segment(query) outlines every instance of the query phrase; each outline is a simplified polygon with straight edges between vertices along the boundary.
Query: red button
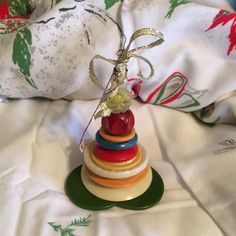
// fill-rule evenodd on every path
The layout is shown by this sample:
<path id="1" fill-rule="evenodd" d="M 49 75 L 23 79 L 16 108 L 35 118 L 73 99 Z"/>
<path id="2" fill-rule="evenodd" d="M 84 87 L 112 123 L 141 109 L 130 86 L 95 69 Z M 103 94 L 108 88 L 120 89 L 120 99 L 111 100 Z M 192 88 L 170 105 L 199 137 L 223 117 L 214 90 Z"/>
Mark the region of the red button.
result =
<path id="1" fill-rule="evenodd" d="M 96 157 L 102 160 L 110 162 L 124 162 L 130 160 L 135 157 L 138 151 L 138 147 L 139 146 L 135 145 L 133 147 L 123 150 L 112 150 L 106 149 L 102 147 L 97 144 L 95 144 L 93 152 Z"/>
<path id="2" fill-rule="evenodd" d="M 134 126 L 134 116 L 131 110 L 129 110 L 125 112 L 120 114 L 110 113 L 112 114 L 108 117 L 103 117 L 102 120 L 102 126 L 104 130 L 108 133 L 112 135 L 128 135 Z"/>

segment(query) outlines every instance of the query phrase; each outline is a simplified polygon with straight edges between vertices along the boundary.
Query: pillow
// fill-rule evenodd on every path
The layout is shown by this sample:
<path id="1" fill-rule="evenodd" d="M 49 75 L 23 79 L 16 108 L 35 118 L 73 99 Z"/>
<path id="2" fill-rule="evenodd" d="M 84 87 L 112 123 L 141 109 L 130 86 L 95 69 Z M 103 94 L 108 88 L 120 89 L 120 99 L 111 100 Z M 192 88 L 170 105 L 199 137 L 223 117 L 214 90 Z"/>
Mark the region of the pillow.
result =
<path id="1" fill-rule="evenodd" d="M 104 0 L 94 1 L 72 0 L 39 0 L 35 1 L 31 4 L 30 0 L 21 1 L 11 0 L 0 0 L 0 95 L 15 98 L 44 97 L 53 99 L 64 98 L 75 99 L 73 98 L 86 99 L 91 99 L 99 97 L 102 91 L 89 80 L 88 75 L 88 68 L 89 62 L 95 54 L 101 54 L 104 56 L 114 58 L 114 53 L 118 50 L 120 41 L 120 32 L 118 24 L 112 16 L 116 15 L 118 6 L 114 6 L 109 13 L 105 11 L 105 4 Z M 106 64 L 98 64 L 97 73 L 102 80 L 103 85 L 110 76 L 111 71 L 108 69 Z"/>
<path id="2" fill-rule="evenodd" d="M 133 94 L 140 97 L 145 102 L 160 105 L 186 112 L 192 112 L 196 111 L 197 116 L 202 120 L 206 122 L 231 123 L 236 123 L 235 114 L 236 82 L 235 78 L 236 72 L 236 13 L 230 7 L 226 0 L 213 1 L 209 0 L 172 0 L 168 1 L 156 0 L 131 0 L 123 2 L 121 16 L 122 22 L 124 26 L 124 32 L 127 38 L 137 29 L 144 27 L 151 27 L 160 30 L 164 35 L 165 42 L 159 46 L 150 50 L 146 50 L 141 54 L 151 61 L 155 70 L 155 74 L 153 79 L 146 81 L 134 74 L 134 78 L 130 79 L 129 87 L 133 88 Z M 149 74 L 149 68 L 142 63 L 138 63 L 140 69 L 145 74 Z M 143 39 L 143 45 L 146 39 Z"/>

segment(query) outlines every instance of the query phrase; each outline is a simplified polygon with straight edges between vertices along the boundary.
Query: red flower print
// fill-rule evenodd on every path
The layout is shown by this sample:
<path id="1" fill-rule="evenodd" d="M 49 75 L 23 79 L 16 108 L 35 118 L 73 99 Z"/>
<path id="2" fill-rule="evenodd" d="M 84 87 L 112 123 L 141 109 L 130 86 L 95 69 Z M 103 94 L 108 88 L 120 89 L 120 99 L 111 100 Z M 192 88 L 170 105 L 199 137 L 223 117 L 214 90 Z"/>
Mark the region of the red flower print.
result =
<path id="1" fill-rule="evenodd" d="M 219 25 L 223 26 L 229 22 L 232 21 L 232 23 L 230 31 L 228 38 L 229 38 L 230 45 L 227 52 L 227 55 L 231 55 L 229 54 L 234 50 L 236 50 L 236 13 L 232 13 L 228 11 L 224 10 L 220 10 L 218 14 L 215 17 L 211 25 L 206 31 L 210 30 L 218 26 Z"/>

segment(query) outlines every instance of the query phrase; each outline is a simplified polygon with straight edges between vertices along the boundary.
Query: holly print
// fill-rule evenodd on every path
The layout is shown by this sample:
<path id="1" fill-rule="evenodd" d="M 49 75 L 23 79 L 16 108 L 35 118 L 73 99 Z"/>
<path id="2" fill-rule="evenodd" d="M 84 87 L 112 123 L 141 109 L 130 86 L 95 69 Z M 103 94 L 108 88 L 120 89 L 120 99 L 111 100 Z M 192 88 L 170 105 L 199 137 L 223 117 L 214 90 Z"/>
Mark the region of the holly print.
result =
<path id="1" fill-rule="evenodd" d="M 30 77 L 31 53 L 30 55 L 29 47 L 32 43 L 32 37 L 30 29 L 24 28 L 16 34 L 16 35 L 13 46 L 13 56 L 12 54 L 13 63 L 17 65 L 20 69 L 20 71 L 24 74 L 25 78 L 30 85 L 34 88 L 36 89 L 37 87 L 35 83 Z"/>
<path id="2" fill-rule="evenodd" d="M 227 55 L 230 55 L 233 50 L 236 50 L 236 13 L 232 13 L 228 11 L 221 9 L 215 17 L 211 25 L 206 31 L 208 31 L 220 25 L 223 26 L 227 24 L 227 23 L 231 23 L 231 26 L 230 31 L 228 37 L 230 45 L 229 46 L 227 53 Z"/>
<path id="3" fill-rule="evenodd" d="M 168 12 L 165 17 L 166 18 L 170 18 L 175 9 L 176 8 L 181 5 L 189 3 L 191 3 L 190 1 L 186 0 L 169 0 L 170 5 L 169 8 Z"/>
<path id="4" fill-rule="evenodd" d="M 56 224 L 55 222 L 48 222 L 48 223 L 54 230 L 56 232 L 60 234 L 60 236 L 75 236 L 74 232 L 76 229 L 76 227 L 85 226 L 90 226 L 88 225 L 92 222 L 91 217 L 91 215 L 87 216 L 89 217 L 81 217 L 78 219 L 74 219 L 70 224 L 63 228 L 60 224 Z"/>
<path id="5" fill-rule="evenodd" d="M 17 16 L 17 18 L 22 18 L 27 17 L 27 18 L 31 15 L 32 11 L 33 10 L 31 6 L 32 6 L 32 0 L 8 0 L 9 11 L 9 15 L 12 17 Z"/>
<path id="6" fill-rule="evenodd" d="M 110 8 L 116 3 L 120 1 L 121 0 L 105 0 L 106 10 Z"/>
<path id="7" fill-rule="evenodd" d="M 21 72 L 25 77 L 26 81 L 34 88 L 36 89 L 37 87 L 34 81 L 30 78 L 31 74 L 30 73 L 31 57 L 29 47 L 32 43 L 32 38 L 31 31 L 25 26 L 28 24 L 28 20 L 33 10 L 31 6 L 33 0 L 0 0 L 0 23 L 1 25 L 0 30 L 0 34 L 6 34 L 10 33 L 17 32 L 13 44 L 13 48 L 12 59 L 14 64 L 18 66 Z"/>

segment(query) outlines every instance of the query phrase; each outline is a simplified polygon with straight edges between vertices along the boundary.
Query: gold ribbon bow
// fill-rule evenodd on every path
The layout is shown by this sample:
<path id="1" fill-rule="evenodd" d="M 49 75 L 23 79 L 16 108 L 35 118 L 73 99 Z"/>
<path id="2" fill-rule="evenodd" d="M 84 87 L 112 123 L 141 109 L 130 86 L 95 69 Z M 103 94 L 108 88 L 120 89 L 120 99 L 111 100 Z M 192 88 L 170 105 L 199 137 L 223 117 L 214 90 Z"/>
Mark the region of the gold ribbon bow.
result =
<path id="1" fill-rule="evenodd" d="M 150 75 L 146 78 L 141 74 L 143 79 L 150 79 L 154 74 L 154 70 L 152 65 L 150 61 L 144 57 L 135 54 L 140 51 L 145 49 L 152 48 L 159 45 L 164 41 L 162 33 L 154 29 L 150 28 L 143 28 L 138 30 L 133 33 L 128 44 L 126 48 L 119 50 L 117 54 L 118 58 L 117 60 L 109 59 L 99 55 L 95 55 L 90 62 L 89 67 L 89 72 L 91 80 L 98 86 L 105 90 L 104 92 L 99 104 L 99 105 L 102 110 L 95 114 L 95 118 L 106 116 L 109 116 L 112 111 L 108 108 L 106 103 L 107 99 L 112 97 L 116 95 L 120 87 L 124 82 L 127 77 L 127 62 L 132 58 L 138 58 L 142 60 L 148 64 L 151 70 Z M 101 84 L 97 78 L 94 69 L 94 61 L 97 59 L 101 59 L 115 65 L 112 75 L 105 88 L 103 88 Z M 142 36 L 146 36 L 147 35 L 157 37 L 158 39 L 151 43 L 146 45 L 135 48 L 130 50 L 131 45 L 134 40 Z"/>

